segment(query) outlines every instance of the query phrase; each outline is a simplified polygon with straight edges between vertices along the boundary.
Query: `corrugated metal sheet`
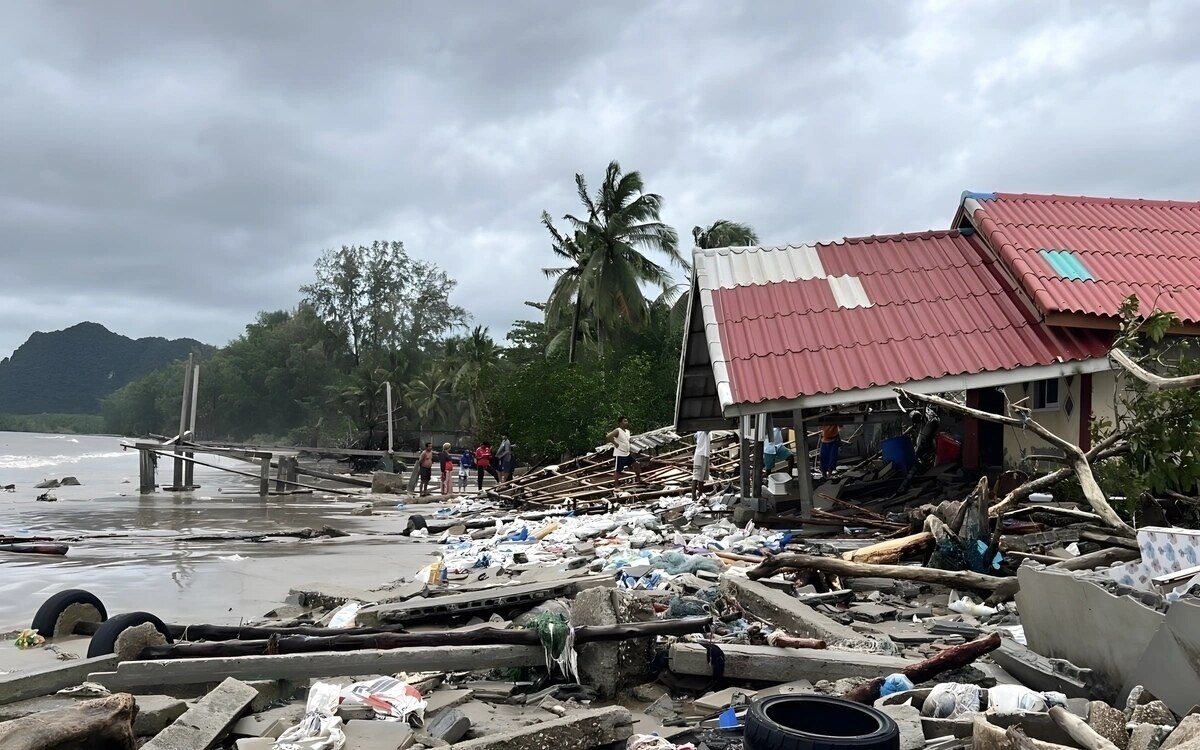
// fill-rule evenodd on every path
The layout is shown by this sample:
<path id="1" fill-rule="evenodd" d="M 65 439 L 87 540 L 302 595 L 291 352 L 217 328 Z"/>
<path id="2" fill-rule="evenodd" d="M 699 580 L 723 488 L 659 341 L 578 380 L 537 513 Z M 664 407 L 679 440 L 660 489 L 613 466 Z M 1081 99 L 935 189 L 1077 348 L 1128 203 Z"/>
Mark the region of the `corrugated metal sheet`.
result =
<path id="1" fill-rule="evenodd" d="M 705 326 L 713 368 L 729 391 L 720 398 L 722 406 L 784 400 L 945 377 L 1077 361 L 1106 356 L 1110 334 L 1054 328 L 1043 323 L 1018 299 L 978 239 L 948 231 L 855 239 L 813 246 L 801 264 L 777 261 L 798 249 L 793 247 L 772 250 L 739 248 L 696 252 L 696 279 L 704 302 Z"/>
<path id="2" fill-rule="evenodd" d="M 1144 314 L 1156 308 L 1175 312 L 1184 322 L 1200 323 L 1200 203 L 999 193 L 992 199 L 965 198 L 962 209 L 1032 297 L 1039 308 L 1048 313 L 1077 313 L 1115 317 L 1122 301 L 1132 294 L 1137 294 Z M 1043 251 L 1068 251 L 1086 268 L 1092 279 L 1064 278 Z"/>

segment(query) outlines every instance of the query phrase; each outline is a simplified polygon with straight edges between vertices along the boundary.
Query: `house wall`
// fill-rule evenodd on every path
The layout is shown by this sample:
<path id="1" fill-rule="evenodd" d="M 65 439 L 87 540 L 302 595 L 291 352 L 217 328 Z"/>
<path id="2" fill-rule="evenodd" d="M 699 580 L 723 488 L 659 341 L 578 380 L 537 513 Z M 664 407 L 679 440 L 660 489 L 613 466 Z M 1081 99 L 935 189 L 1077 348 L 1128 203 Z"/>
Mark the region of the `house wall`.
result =
<path id="1" fill-rule="evenodd" d="M 1088 379 L 1081 375 L 1059 378 L 1060 402 L 1057 408 L 1033 411 L 1032 418 L 1056 434 L 1077 445 L 1081 442 L 1081 386 Z M 1034 465 L 1025 461 L 1026 456 L 1032 454 L 1061 454 L 1061 452 L 1030 432 L 1016 427 L 1004 427 L 1004 451 L 1006 468 L 1029 472 L 1053 467 L 1046 463 Z M 1113 419 L 1115 398 L 1119 385 L 1117 373 L 1109 371 L 1091 374 L 1091 416 Z M 1006 393 L 1009 403 L 1029 406 L 1034 402 L 1034 383 L 1007 386 Z M 1084 418 L 1082 422 L 1085 437 L 1090 420 Z"/>

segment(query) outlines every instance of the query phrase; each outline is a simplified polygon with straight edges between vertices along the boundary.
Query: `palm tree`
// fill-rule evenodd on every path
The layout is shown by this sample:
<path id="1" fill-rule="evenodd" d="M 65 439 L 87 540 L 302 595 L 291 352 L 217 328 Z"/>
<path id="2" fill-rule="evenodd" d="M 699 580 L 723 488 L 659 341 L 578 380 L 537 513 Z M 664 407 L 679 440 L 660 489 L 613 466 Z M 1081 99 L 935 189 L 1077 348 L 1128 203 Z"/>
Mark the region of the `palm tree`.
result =
<path id="1" fill-rule="evenodd" d="M 448 417 L 449 409 L 450 379 L 437 363 L 429 365 L 423 372 L 408 383 L 405 389 L 405 397 L 418 419 L 418 435 L 422 434 L 424 426 L 439 423 L 444 424 Z"/>
<path id="2" fill-rule="evenodd" d="M 541 220 L 552 237 L 551 250 L 571 265 L 567 266 L 541 269 L 546 277 L 556 280 L 544 310 L 546 323 L 556 325 L 570 310 L 571 320 L 568 342 L 568 363 L 575 363 L 576 345 L 579 338 L 581 321 L 585 300 L 585 286 L 584 271 L 588 264 L 591 244 L 586 233 L 576 231 L 572 238 L 564 237 L 555 227 L 549 214 L 543 210 Z M 554 338 L 561 338 L 561 331 Z"/>
<path id="3" fill-rule="evenodd" d="M 706 249 L 726 247 L 753 246 L 759 244 L 759 236 L 749 224 L 723 219 L 719 219 L 705 228 L 697 226 L 692 229 L 696 249 Z M 655 302 L 670 306 L 670 322 L 672 326 L 682 326 L 687 312 L 690 289 L 690 283 L 666 289 Z"/>
<path id="4" fill-rule="evenodd" d="M 696 247 L 700 249 L 741 246 L 751 246 L 759 244 L 759 239 L 755 231 L 749 224 L 723 219 L 714 222 L 706 228 L 695 226 L 692 231 Z"/>
<path id="5" fill-rule="evenodd" d="M 598 350 L 603 355 L 605 330 L 621 319 L 636 326 L 644 322 L 648 305 L 640 287 L 645 283 L 665 289 L 673 284 L 668 270 L 643 254 L 642 249 L 664 254 L 670 262 L 682 267 L 687 266 L 678 249 L 678 240 L 675 230 L 660 221 L 663 199 L 659 195 L 645 192 L 641 174 L 635 171 L 623 174 L 618 162 L 613 161 L 608 165 L 603 182 L 593 198 L 582 174 L 575 175 L 578 196 L 587 213 L 584 219 L 568 213 L 565 217 L 574 231 L 574 236 L 569 239 L 556 230 L 545 213 L 542 219 L 555 241 L 555 253 L 572 263 L 564 269 L 548 269 L 546 273 L 558 279 L 552 298 L 562 305 L 571 298 L 576 321 L 572 326 L 572 344 L 579 331 L 578 319 L 586 309 L 592 314 Z"/>

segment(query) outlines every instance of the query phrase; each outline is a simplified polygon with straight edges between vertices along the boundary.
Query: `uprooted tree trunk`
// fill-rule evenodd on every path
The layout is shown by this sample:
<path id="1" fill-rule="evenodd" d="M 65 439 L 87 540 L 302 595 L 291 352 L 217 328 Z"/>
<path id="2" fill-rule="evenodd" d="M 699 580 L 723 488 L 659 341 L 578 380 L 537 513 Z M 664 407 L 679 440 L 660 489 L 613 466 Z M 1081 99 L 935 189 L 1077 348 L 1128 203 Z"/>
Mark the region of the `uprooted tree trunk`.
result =
<path id="1" fill-rule="evenodd" d="M 995 592 L 1004 588 L 1010 579 L 985 575 L 966 571 L 952 571 L 912 566 L 872 564 L 847 561 L 842 559 L 797 553 L 786 553 L 769 557 L 747 572 L 749 579 L 756 580 L 767 577 L 782 569 L 812 569 L 852 578 L 882 577 L 985 592 Z"/>
<path id="2" fill-rule="evenodd" d="M 1064 451 L 1088 503 L 1104 522 L 1125 536 L 1133 537 L 1136 533 L 1112 508 L 1094 476 L 1088 456 L 1076 445 L 1058 436 L 1032 419 L 1026 418 L 1019 419 L 978 410 L 938 396 L 913 393 L 897 387 L 897 392 L 908 398 L 959 413 L 973 418 L 1028 430 Z M 996 514 L 1003 511 L 1005 503 L 1000 503 L 993 510 Z"/>
<path id="3" fill-rule="evenodd" d="M 136 746 L 133 722 L 137 712 L 137 706 L 132 695 L 122 693 L 98 699 L 82 701 L 67 708 L 55 709 L 0 723 L 0 746 L 6 750 L 51 750 L 56 748 L 82 746 L 86 740 L 88 747 L 97 750 L 133 750 Z"/>

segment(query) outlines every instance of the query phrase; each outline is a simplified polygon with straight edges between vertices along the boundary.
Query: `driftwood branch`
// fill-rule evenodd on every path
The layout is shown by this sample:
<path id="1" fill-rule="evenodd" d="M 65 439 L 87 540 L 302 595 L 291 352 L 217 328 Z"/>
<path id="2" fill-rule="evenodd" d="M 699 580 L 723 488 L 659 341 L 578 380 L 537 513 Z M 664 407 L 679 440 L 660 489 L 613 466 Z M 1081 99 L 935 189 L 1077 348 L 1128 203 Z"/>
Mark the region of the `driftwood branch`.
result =
<path id="1" fill-rule="evenodd" d="M 916 685 L 926 682 L 942 673 L 967 666 L 983 655 L 997 649 L 1001 644 L 1001 638 L 997 632 L 963 644 L 946 649 L 927 659 L 902 669 L 901 673 Z M 863 684 L 844 694 L 845 699 L 861 703 L 871 704 L 880 697 L 880 691 L 886 678 L 882 677 Z"/>
<path id="2" fill-rule="evenodd" d="M 1076 445 L 1062 438 L 1032 419 L 1019 419 L 978 410 L 938 396 L 912 393 L 897 387 L 897 392 L 908 398 L 965 415 L 973 418 L 1028 430 L 1052 445 L 1064 451 L 1079 482 L 1084 495 L 1088 502 L 1105 523 L 1124 535 L 1131 537 L 1135 535 L 1134 531 L 1112 508 L 1095 478 L 1087 455 Z M 1003 503 L 996 505 L 996 513 L 1001 512 Z"/>
<path id="3" fill-rule="evenodd" d="M 146 647 L 139 655 L 139 659 L 175 659 L 287 654 L 374 649 L 392 649 L 410 647 L 437 647 L 479 645 L 538 645 L 540 641 L 536 630 L 485 628 L 480 630 L 413 633 L 386 633 L 313 637 L 297 635 L 271 638 L 263 640 L 229 641 L 205 643 L 178 643 Z M 579 627 L 575 631 L 575 642 L 581 643 L 654 637 L 660 635 L 684 635 L 703 631 L 712 621 L 707 617 L 692 617 L 678 619 L 629 624 Z"/>
<path id="4" fill-rule="evenodd" d="M 1010 491 L 1001 502 L 992 507 L 991 511 L 993 515 L 1004 512 L 1012 505 L 1043 489 L 1047 489 L 1070 476 L 1073 472 L 1072 468 L 1064 467 L 1026 482 Z M 1096 463 L 1128 452 L 1128 446 L 1122 442 L 1123 434 L 1113 433 L 1100 441 L 1086 453 L 1089 462 Z"/>
<path id="5" fill-rule="evenodd" d="M 994 577 L 966 571 L 951 571 L 913 566 L 873 564 L 847 561 L 842 559 L 795 553 L 786 553 L 767 558 L 746 573 L 753 581 L 769 576 L 782 569 L 813 569 L 845 577 L 857 578 L 880 577 L 912 581 L 978 591 L 993 592 L 1001 589 L 1006 584 L 1007 578 Z"/>
<path id="6" fill-rule="evenodd" d="M 136 746 L 133 722 L 137 712 L 137 706 L 132 695 L 122 693 L 99 699 L 82 701 L 69 707 L 41 712 L 0 724 L 0 746 L 6 750 L 53 750 L 59 748 L 87 746 L 112 750 L 133 750 Z"/>
<path id="7" fill-rule="evenodd" d="M 1087 750 L 1118 750 L 1116 745 L 1096 732 L 1082 719 L 1072 714 L 1061 707 L 1056 706 L 1049 709 L 1049 717 L 1076 742 Z"/>

